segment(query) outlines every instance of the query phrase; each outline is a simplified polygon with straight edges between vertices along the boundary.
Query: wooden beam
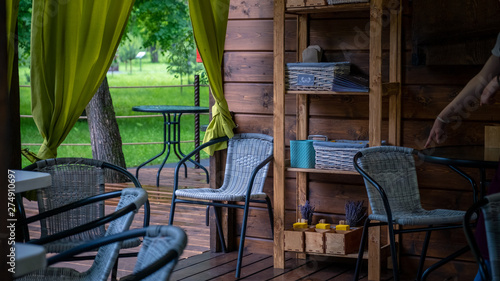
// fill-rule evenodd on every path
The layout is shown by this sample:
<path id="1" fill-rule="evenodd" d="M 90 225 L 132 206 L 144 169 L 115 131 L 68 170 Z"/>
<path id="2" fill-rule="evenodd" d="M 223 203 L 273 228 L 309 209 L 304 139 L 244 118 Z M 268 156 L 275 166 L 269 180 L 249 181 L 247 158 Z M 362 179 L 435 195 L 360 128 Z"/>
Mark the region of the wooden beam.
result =
<path id="1" fill-rule="evenodd" d="M 273 110 L 274 116 L 273 120 L 274 142 L 274 160 L 273 168 L 274 174 L 273 179 L 274 183 L 273 187 L 274 191 L 274 268 L 285 268 L 284 241 L 285 199 L 284 194 L 285 180 L 285 121 L 284 117 L 285 103 L 285 83 L 284 62 L 285 48 L 284 44 L 285 40 L 285 0 L 274 0 L 274 40 L 274 67 L 273 74 L 274 88 L 273 99 L 274 105 Z"/>
<path id="2" fill-rule="evenodd" d="M 377 146 L 381 145 L 382 109 L 382 75 L 381 71 L 382 63 L 382 44 L 381 40 L 382 34 L 382 8 L 383 0 L 372 0 L 370 3 L 370 50 L 369 77 L 370 88 L 369 103 L 369 110 L 370 114 L 369 123 L 369 136 L 370 146 Z M 368 280 L 380 280 L 381 273 L 380 238 L 380 226 L 369 228 L 368 241 Z"/>

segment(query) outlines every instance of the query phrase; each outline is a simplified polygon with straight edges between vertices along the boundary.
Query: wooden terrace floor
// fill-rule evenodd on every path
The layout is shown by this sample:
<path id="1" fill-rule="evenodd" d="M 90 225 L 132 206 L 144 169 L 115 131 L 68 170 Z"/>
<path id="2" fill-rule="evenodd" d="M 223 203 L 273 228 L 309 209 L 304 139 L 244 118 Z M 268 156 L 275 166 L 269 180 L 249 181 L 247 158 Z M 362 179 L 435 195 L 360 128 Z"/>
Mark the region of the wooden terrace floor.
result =
<path id="1" fill-rule="evenodd" d="M 188 244 L 170 280 L 235 280 L 235 272 L 237 257 L 237 251 L 226 253 L 211 253 L 209 246 L 209 227 L 205 226 L 205 206 L 179 204 L 176 210 L 175 224 L 184 229 L 188 235 Z M 352 280 L 354 265 L 352 260 L 317 257 L 305 259 L 297 259 L 293 253 L 287 253 L 285 269 L 273 269 L 273 256 L 254 253 L 244 252 L 241 280 L 284 280 L 288 281 L 297 280 L 334 280 L 338 281 Z M 160 187 L 155 186 L 157 170 L 152 168 L 144 168 L 140 170 L 139 179 L 144 188 L 148 191 L 151 207 L 151 225 L 168 224 L 173 182 L 172 178 L 173 168 L 164 168 L 161 174 Z M 202 170 L 190 168 L 188 172 L 188 179 L 181 177 L 180 186 L 206 187 L 205 176 Z M 136 258 L 121 258 L 119 262 L 118 278 L 132 273 Z M 74 261 L 58 264 L 56 266 L 72 267 L 80 271 L 86 270 L 90 265 L 92 261 Z M 27 216 L 34 215 L 37 211 L 36 202 L 31 202 L 24 200 Z M 142 227 L 143 213 L 141 210 L 135 217 L 132 228 Z M 39 225 L 30 225 L 30 233 L 32 238 L 39 237 L 40 229 Z M 129 184 L 106 186 L 110 190 L 117 189 Z M 393 279 L 388 272 L 383 280 Z M 362 274 L 362 280 L 366 280 L 366 269 Z M 106 206 L 111 212 L 115 206 Z M 130 170 L 135 176 L 135 169 Z"/>

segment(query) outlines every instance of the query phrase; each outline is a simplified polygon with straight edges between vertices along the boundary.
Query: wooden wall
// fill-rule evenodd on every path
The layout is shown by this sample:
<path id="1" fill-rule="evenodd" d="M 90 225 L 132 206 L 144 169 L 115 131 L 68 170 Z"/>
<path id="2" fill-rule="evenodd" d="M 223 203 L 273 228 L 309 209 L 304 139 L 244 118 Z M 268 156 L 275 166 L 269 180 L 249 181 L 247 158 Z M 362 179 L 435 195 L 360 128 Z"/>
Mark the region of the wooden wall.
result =
<path id="1" fill-rule="evenodd" d="M 430 9 L 434 1 L 403 1 L 403 36 L 404 46 L 402 62 L 402 145 L 422 149 L 435 117 L 454 97 L 471 77 L 479 71 L 488 54 L 468 59 L 455 59 L 451 56 L 439 56 L 436 50 L 429 56 L 430 48 L 450 50 L 445 43 L 436 39 L 444 32 L 437 13 L 443 9 Z M 231 0 L 223 66 L 225 95 L 238 127 L 237 132 L 255 132 L 273 135 L 273 0 Z M 310 24 L 310 44 L 321 45 L 328 61 L 349 61 L 363 71 L 368 70 L 368 12 L 339 14 L 335 19 L 318 16 L 312 18 Z M 325 134 L 331 139 L 368 139 L 368 97 L 318 95 L 310 98 L 310 134 Z M 361 176 L 337 176 L 321 174 L 309 174 L 309 199 L 316 207 L 316 217 L 336 221 L 343 217 L 345 200 L 367 200 Z M 419 163 L 418 170 L 422 191 L 421 195 L 424 208 L 442 208 L 465 209 L 473 202 L 469 184 L 453 172 L 442 166 Z M 484 124 L 500 122 L 499 105 L 484 107 L 471 107 L 468 118 L 460 124 L 449 129 L 446 144 L 482 144 Z M 482 35 L 483 44 L 477 44 L 477 50 L 491 50 L 493 40 L 500 28 L 497 22 L 500 6 L 497 0 L 480 1 L 460 0 L 449 4 L 453 6 L 449 11 L 459 14 L 461 10 L 477 2 L 488 3 L 496 12 L 497 17 L 484 17 L 484 10 L 468 10 L 465 16 L 472 22 L 480 18 L 483 30 L 488 30 Z M 257 206 L 251 210 L 247 233 L 246 246 L 256 252 L 272 253 L 272 238 L 265 208 Z M 462 229 L 433 234 L 428 256 L 440 258 L 465 245 Z M 468 253 L 432 275 L 442 280 L 451 277 L 460 280 L 471 280 L 477 269 Z M 414 274 L 424 236 L 420 234 L 408 234 L 402 238 L 402 267 L 404 273 Z M 295 173 L 288 172 L 286 183 L 286 220 L 289 225 L 295 220 Z M 295 62 L 296 52 L 296 23 L 293 15 L 286 19 L 286 62 Z M 286 142 L 295 139 L 295 96 L 289 94 L 286 98 Z M 420 54 L 427 54 L 425 65 L 412 63 L 418 47 Z M 447 15 L 445 24 L 456 29 L 450 21 L 461 23 L 463 18 Z M 470 40 L 463 36 L 449 44 L 470 46 Z M 272 170 L 264 190 L 272 196 Z M 240 231 L 241 212 L 236 217 L 236 234 Z M 414 37 L 422 38 L 432 38 L 421 44 Z M 438 33 L 429 32 L 436 26 L 441 27 Z M 387 81 L 387 61 L 384 65 L 384 76 Z M 457 52 L 464 52 L 467 48 L 452 48 Z M 387 58 L 388 41 L 383 44 Z M 387 136 L 386 121 L 382 133 Z M 433 25 L 427 24 L 429 17 L 434 21 Z M 477 175 L 477 171 L 468 169 L 471 174 Z"/>

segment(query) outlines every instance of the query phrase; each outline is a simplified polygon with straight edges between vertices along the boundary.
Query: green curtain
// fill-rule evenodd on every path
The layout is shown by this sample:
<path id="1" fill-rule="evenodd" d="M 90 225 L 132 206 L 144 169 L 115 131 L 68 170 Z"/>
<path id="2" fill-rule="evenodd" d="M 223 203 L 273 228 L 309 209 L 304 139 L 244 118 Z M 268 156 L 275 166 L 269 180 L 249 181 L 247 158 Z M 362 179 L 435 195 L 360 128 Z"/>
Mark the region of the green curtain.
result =
<path id="1" fill-rule="evenodd" d="M 7 76 L 8 82 L 8 92 L 10 93 L 11 84 L 13 67 L 14 61 L 14 56 L 18 54 L 15 49 L 15 41 L 14 43 L 15 35 L 16 23 L 17 21 L 19 4 L 19 0 L 6 0 L 6 24 L 7 40 L 8 44 L 7 48 L 8 62 Z"/>
<path id="2" fill-rule="evenodd" d="M 204 143 L 212 139 L 227 136 L 230 138 L 234 136 L 233 129 L 236 126 L 231 117 L 227 103 L 224 97 L 221 66 L 222 64 L 229 8 L 229 0 L 189 0 L 190 15 L 192 23 L 196 44 L 207 73 L 212 94 L 215 100 L 215 104 L 212 108 L 212 119 L 205 132 Z M 209 155 L 213 155 L 214 151 L 227 148 L 227 142 L 222 142 L 204 149 Z"/>
<path id="3" fill-rule="evenodd" d="M 135 0 L 73 0 L 69 1 L 51 0 L 33 0 L 32 14 L 31 63 L 32 114 L 36 124 L 43 138 L 43 143 L 38 153 L 38 157 L 44 159 L 56 157 L 58 147 L 63 141 L 102 82 L 113 59 Z"/>

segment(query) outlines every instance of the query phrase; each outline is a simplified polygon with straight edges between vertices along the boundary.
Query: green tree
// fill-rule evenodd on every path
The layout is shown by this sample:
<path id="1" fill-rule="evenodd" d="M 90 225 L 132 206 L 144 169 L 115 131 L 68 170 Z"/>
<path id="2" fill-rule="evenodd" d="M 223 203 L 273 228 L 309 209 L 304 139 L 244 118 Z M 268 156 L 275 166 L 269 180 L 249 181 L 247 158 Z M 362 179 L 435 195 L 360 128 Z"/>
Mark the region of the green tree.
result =
<path id="1" fill-rule="evenodd" d="M 164 53 L 170 50 L 174 45 L 184 41 L 187 34 L 192 37 L 192 29 L 190 23 L 188 5 L 186 0 L 172 0 L 168 1 L 160 0 L 136 0 L 129 22 L 128 29 L 128 33 L 132 34 L 142 39 L 142 45 L 144 49 L 148 49 L 151 53 L 152 62 L 158 62 L 158 58 L 157 51 Z M 193 46 L 195 42 L 191 39 Z"/>
<path id="2" fill-rule="evenodd" d="M 125 62 L 126 66 L 129 62 L 130 64 L 130 72 L 132 75 L 132 60 L 136 58 L 136 56 L 140 50 L 140 43 L 138 38 L 133 37 L 129 37 L 122 40 L 118 49 L 118 54 L 120 61 Z"/>
<path id="3" fill-rule="evenodd" d="M 19 63 L 24 66 L 29 66 L 30 62 L 30 50 L 31 28 L 32 1 L 33 0 L 19 0 L 18 23 L 18 30 L 19 54 Z"/>

